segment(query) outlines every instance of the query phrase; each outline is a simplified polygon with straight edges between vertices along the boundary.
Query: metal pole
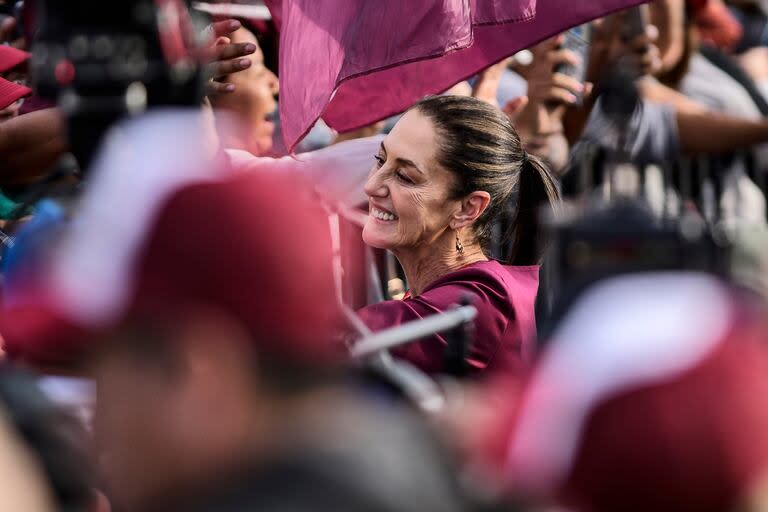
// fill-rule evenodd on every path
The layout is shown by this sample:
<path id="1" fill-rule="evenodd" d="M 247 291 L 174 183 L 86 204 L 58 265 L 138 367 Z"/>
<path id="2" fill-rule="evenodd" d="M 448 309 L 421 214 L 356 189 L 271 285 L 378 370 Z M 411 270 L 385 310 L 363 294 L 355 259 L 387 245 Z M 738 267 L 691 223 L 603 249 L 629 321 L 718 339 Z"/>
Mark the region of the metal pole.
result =
<path id="1" fill-rule="evenodd" d="M 472 320 L 477 316 L 477 310 L 472 306 L 462 306 L 440 314 L 433 315 L 421 320 L 411 322 L 378 332 L 362 339 L 352 346 L 350 350 L 352 357 L 363 358 L 373 355 L 383 350 L 387 350 L 427 336 L 452 329 Z"/>

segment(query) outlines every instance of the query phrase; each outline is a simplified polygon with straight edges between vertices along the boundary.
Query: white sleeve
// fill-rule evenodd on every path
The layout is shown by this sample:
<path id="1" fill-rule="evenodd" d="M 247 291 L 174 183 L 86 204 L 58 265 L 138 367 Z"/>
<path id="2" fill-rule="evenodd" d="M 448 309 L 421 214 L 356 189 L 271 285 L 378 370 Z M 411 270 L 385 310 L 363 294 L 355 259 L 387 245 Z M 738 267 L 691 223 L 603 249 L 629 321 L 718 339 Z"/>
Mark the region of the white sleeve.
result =
<path id="1" fill-rule="evenodd" d="M 339 202 L 348 207 L 353 207 L 365 203 L 367 199 L 363 188 L 384 135 L 378 135 L 372 137 L 350 140 L 318 150 L 297 155 L 278 158 L 256 157 L 243 151 L 227 150 L 233 165 L 250 171 L 269 170 L 296 170 L 306 174 L 312 182 L 316 184 L 318 191 L 331 201 Z"/>

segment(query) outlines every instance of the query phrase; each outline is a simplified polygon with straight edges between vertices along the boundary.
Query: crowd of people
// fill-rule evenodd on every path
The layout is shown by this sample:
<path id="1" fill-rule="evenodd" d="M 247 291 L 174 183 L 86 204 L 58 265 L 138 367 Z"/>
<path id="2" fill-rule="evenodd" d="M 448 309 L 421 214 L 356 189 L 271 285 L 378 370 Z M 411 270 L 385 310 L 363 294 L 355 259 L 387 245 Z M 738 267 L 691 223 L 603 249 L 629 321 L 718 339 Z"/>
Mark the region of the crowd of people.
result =
<path id="1" fill-rule="evenodd" d="M 421 98 L 397 115 L 342 134 L 320 120 L 288 155 L 279 118 L 281 21 L 241 1 L 226 16 L 213 4 L 136 0 L 112 8 L 84 0 L 68 11 L 55 1 L 0 2 L 0 166 L 0 472 L 0 510 L 49 511 L 439 511 L 768 511 L 768 3 L 761 0 L 650 0 L 545 38 L 441 92 Z"/>

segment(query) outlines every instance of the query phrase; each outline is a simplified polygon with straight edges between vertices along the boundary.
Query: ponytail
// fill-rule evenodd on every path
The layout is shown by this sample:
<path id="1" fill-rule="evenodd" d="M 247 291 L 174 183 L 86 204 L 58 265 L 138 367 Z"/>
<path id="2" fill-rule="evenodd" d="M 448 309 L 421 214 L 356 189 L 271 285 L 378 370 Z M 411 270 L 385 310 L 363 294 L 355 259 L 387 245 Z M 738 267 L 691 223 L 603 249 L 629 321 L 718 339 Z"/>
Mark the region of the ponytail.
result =
<path id="1" fill-rule="evenodd" d="M 506 259 L 513 265 L 535 265 L 540 263 L 546 243 L 540 223 L 539 212 L 542 205 L 545 202 L 554 213 L 557 209 L 560 199 L 560 194 L 555 179 L 540 159 L 525 153 L 520 171 L 517 199 L 517 208 L 507 234 L 506 241 L 512 240 L 512 244 L 504 244 L 511 249 Z"/>

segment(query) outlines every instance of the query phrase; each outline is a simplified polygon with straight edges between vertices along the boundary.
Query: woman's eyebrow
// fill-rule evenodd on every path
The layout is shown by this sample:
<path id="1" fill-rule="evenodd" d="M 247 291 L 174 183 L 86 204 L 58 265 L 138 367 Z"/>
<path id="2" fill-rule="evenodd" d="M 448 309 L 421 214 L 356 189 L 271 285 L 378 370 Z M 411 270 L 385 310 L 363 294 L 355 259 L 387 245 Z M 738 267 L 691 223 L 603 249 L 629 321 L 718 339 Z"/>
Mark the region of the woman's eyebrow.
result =
<path id="1" fill-rule="evenodd" d="M 423 171 L 412 161 L 408 159 L 400 158 L 395 159 L 399 165 L 407 167 L 411 167 L 423 175 Z M 381 149 L 385 154 L 387 153 L 386 148 L 383 142 L 381 144 Z"/>

